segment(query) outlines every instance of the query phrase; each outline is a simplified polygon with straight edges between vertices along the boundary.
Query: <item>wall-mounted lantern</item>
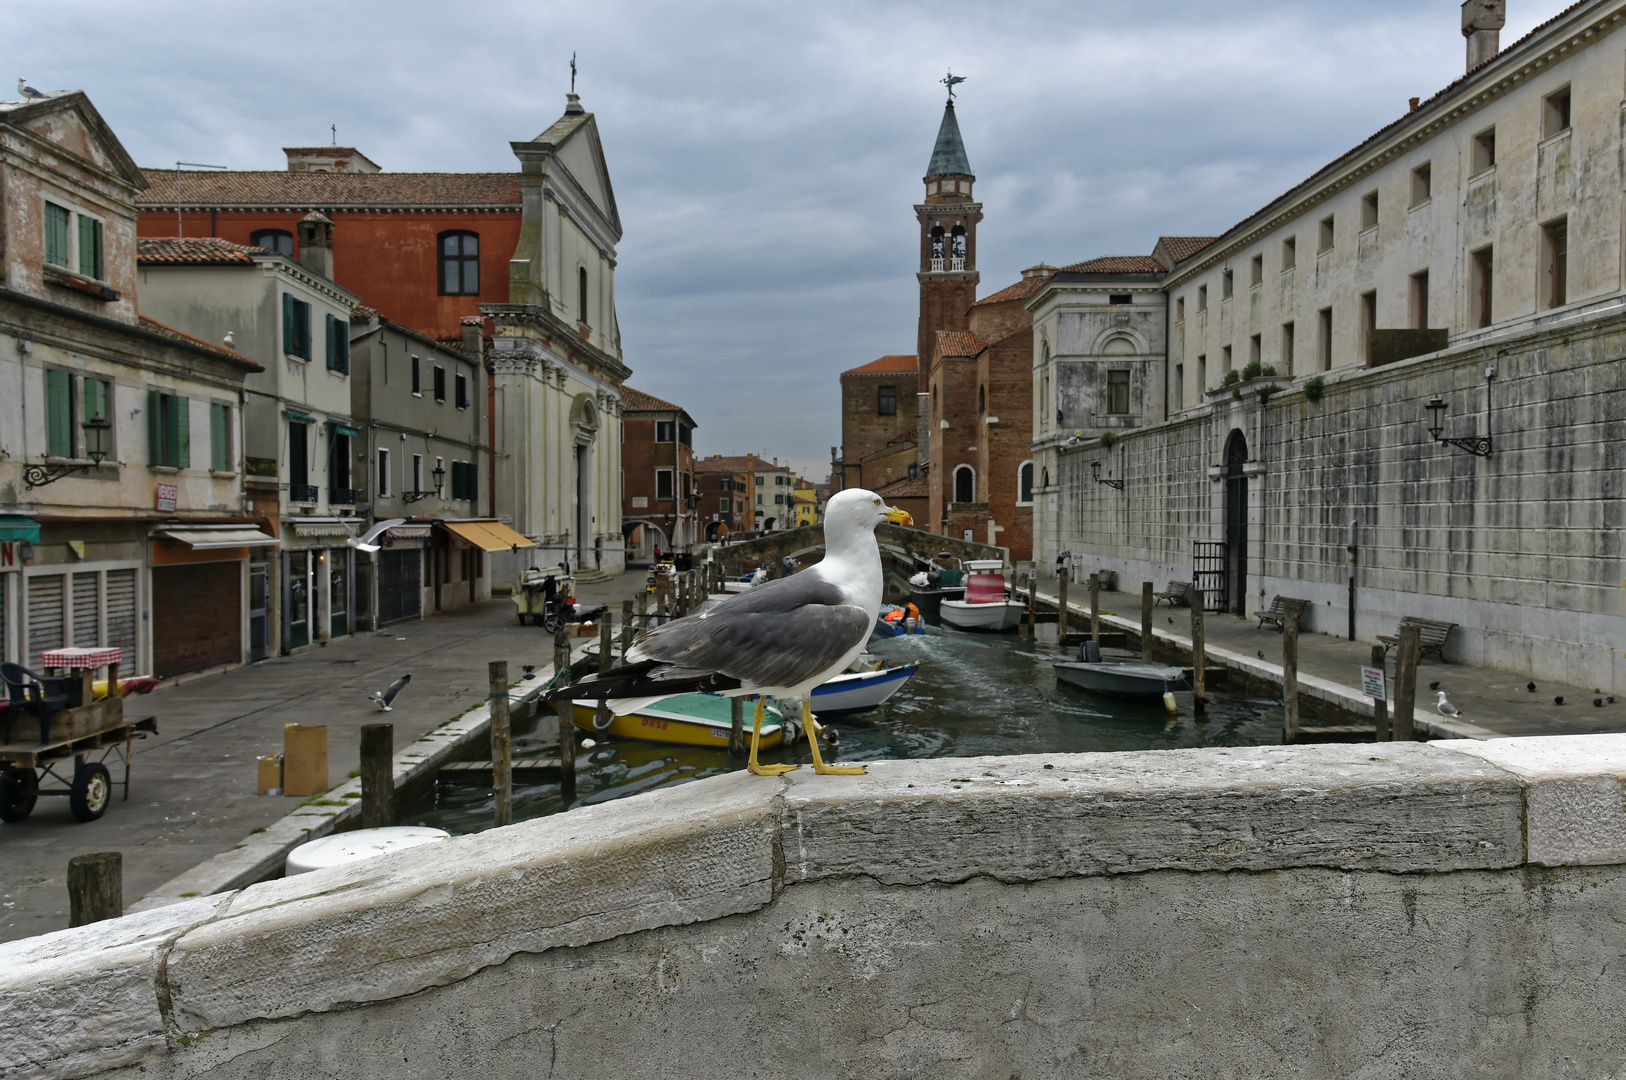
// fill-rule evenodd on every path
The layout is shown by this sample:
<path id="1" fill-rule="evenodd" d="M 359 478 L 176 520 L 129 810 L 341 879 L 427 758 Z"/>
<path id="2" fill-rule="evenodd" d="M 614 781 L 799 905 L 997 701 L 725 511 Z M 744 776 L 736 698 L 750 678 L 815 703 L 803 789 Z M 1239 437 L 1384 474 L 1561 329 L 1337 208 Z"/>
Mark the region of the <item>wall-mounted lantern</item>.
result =
<path id="1" fill-rule="evenodd" d="M 1101 464 L 1099 460 L 1092 460 L 1090 464 L 1093 478 L 1097 484 L 1104 484 L 1118 490 L 1123 490 L 1125 482 L 1121 479 L 1102 478 L 1100 474 Z"/>
<path id="2" fill-rule="evenodd" d="M 434 479 L 434 489 L 430 491 L 417 490 L 410 492 L 403 493 L 402 498 L 404 502 L 410 504 L 433 495 L 438 498 L 442 498 L 444 477 L 446 471 L 443 465 L 437 464 L 436 468 L 431 471 Z"/>
<path id="3" fill-rule="evenodd" d="M 1489 457 L 1492 451 L 1492 440 L 1489 434 L 1464 438 L 1448 437 L 1443 435 L 1443 415 L 1448 406 L 1440 397 L 1436 396 L 1424 405 L 1429 417 L 1427 430 L 1435 442 L 1457 447 L 1477 456 Z M 1487 389 L 1486 415 L 1488 430 L 1491 416 L 1490 395 L 1490 385 L 1496 374 L 1495 366 L 1486 366 Z"/>
<path id="4" fill-rule="evenodd" d="M 108 455 L 111 424 L 106 418 L 94 417 L 82 423 L 85 439 L 85 452 L 91 463 L 99 467 Z M 45 486 L 66 476 L 76 473 L 88 473 L 91 464 L 46 466 L 34 465 L 25 467 L 25 487 L 29 489 Z"/>

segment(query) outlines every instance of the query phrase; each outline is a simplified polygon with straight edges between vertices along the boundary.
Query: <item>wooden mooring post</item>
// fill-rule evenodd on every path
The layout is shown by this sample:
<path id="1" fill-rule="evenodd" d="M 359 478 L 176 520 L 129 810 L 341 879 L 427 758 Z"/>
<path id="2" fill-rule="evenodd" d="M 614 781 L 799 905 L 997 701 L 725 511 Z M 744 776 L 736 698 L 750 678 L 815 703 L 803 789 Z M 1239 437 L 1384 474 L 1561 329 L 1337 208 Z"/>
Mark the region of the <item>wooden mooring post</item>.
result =
<path id="1" fill-rule="evenodd" d="M 123 912 L 122 879 L 122 854 L 118 852 L 101 852 L 73 857 L 68 864 L 67 883 L 70 905 L 70 926 L 75 927 L 122 916 Z"/>
<path id="2" fill-rule="evenodd" d="M 1065 647 L 1068 630 L 1069 602 L 1068 598 L 1069 570 L 1064 566 L 1058 570 L 1058 643 Z"/>
<path id="3" fill-rule="evenodd" d="M 607 609 L 602 618 L 600 630 L 600 652 L 599 671 L 603 673 L 614 667 L 613 653 L 612 618 Z M 600 700 L 595 715 L 595 726 L 601 731 L 607 729 L 611 721 L 611 711 L 606 700 Z"/>
<path id="4" fill-rule="evenodd" d="M 1400 629 L 1397 648 L 1398 653 L 1392 736 L 1393 741 L 1412 741 L 1414 737 L 1414 712 L 1417 670 L 1420 647 L 1420 628 L 1413 624 L 1404 624 Z"/>
<path id="5" fill-rule="evenodd" d="M 1206 659 L 1203 614 L 1204 604 L 1202 589 L 1194 587 L 1190 592 L 1191 636 L 1192 641 L 1194 705 L 1195 711 L 1201 713 L 1206 707 Z"/>
<path id="6" fill-rule="evenodd" d="M 622 626 L 619 650 L 623 663 L 625 663 L 625 657 L 634 635 L 634 601 L 629 599 L 622 602 Z"/>
<path id="7" fill-rule="evenodd" d="M 1282 689 L 1284 709 L 1284 738 L 1287 743 L 1295 742 L 1299 734 L 1299 711 L 1297 671 L 1298 665 L 1298 642 L 1299 630 L 1296 618 L 1286 618 L 1283 623 L 1283 678 Z"/>
<path id="8" fill-rule="evenodd" d="M 731 731 L 729 743 L 730 755 L 739 756 L 745 755 L 747 749 L 743 723 L 744 711 L 743 700 L 738 697 L 730 698 L 731 718 Z"/>
<path id="9" fill-rule="evenodd" d="M 1149 581 L 1142 583 L 1141 608 L 1141 649 L 1143 660 L 1149 662 L 1152 658 L 1153 632 L 1153 615 L 1155 600 L 1153 583 Z"/>
<path id="10" fill-rule="evenodd" d="M 1091 637 L 1099 646 L 1100 638 L 1100 576 L 1098 572 L 1090 574 L 1089 585 L 1090 628 Z"/>
<path id="11" fill-rule="evenodd" d="M 372 723 L 363 725 L 360 732 L 360 770 L 362 817 L 362 828 L 375 828 L 395 825 L 393 770 L 393 725 L 388 723 Z"/>
<path id="12" fill-rule="evenodd" d="M 508 689 L 507 666 L 506 661 L 491 661 L 488 667 L 490 718 L 490 737 L 494 798 L 494 827 L 502 827 L 512 823 L 512 747 Z"/>
<path id="13" fill-rule="evenodd" d="M 1373 698 L 1375 736 L 1376 742 L 1392 741 L 1393 735 L 1390 723 L 1387 700 L 1383 698 Z M 1371 666 L 1380 670 L 1386 669 L 1386 649 L 1381 645 L 1373 645 L 1371 652 Z"/>
<path id="14" fill-rule="evenodd" d="M 567 699 L 560 699 L 556 703 L 558 718 L 559 752 L 561 772 L 561 798 L 567 805 L 574 801 L 576 784 L 575 769 L 575 752 L 576 746 L 573 702 Z M 563 672 L 569 667 L 570 655 L 570 639 L 568 630 L 561 630 L 555 635 L 554 654 L 555 672 Z"/>

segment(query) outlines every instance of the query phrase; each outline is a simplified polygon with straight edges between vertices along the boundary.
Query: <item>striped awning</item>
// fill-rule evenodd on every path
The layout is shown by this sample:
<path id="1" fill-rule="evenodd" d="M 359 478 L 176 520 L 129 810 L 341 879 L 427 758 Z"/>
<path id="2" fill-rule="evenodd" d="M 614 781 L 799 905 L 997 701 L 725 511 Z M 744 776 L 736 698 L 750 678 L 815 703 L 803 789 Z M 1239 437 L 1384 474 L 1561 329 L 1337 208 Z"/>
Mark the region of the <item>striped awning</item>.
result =
<path id="1" fill-rule="evenodd" d="M 0 514 L 0 541 L 36 543 L 40 543 L 40 527 L 38 521 L 23 515 Z"/>
<path id="2" fill-rule="evenodd" d="M 304 537 L 323 538 L 327 537 L 342 538 L 349 538 L 355 535 L 352 523 L 344 519 L 334 518 L 293 518 L 292 526 L 297 535 Z"/>

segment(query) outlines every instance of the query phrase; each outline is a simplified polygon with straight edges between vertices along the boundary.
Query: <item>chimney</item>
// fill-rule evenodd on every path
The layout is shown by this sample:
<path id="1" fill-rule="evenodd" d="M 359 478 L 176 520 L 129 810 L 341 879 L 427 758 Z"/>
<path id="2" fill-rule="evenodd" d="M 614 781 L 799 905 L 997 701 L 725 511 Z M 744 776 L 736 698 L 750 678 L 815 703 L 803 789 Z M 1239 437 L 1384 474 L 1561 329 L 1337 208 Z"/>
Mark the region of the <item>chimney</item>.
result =
<path id="1" fill-rule="evenodd" d="M 333 280 L 333 266 L 332 243 L 333 222 L 319 211 L 313 211 L 298 222 L 299 261 L 312 271 L 329 280 Z"/>
<path id="2" fill-rule="evenodd" d="M 1499 51 L 1499 31 L 1505 26 L 1505 0 L 1466 0 L 1462 5 L 1462 32 L 1466 39 L 1466 70 L 1470 72 L 1496 56 Z"/>

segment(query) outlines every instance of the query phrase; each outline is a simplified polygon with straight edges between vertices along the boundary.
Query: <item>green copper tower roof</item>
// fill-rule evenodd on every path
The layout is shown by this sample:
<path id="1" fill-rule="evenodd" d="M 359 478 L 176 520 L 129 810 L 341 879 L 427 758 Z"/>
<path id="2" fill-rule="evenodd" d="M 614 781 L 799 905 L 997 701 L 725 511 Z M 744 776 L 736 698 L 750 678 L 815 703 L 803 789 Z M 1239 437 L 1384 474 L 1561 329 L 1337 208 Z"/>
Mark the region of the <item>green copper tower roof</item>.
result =
<path id="1" fill-rule="evenodd" d="M 958 125 L 953 104 L 951 99 L 947 104 L 927 172 L 927 178 L 954 175 L 972 175 Z"/>

